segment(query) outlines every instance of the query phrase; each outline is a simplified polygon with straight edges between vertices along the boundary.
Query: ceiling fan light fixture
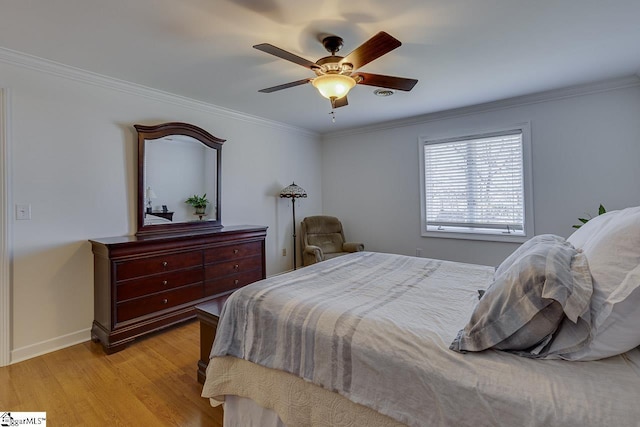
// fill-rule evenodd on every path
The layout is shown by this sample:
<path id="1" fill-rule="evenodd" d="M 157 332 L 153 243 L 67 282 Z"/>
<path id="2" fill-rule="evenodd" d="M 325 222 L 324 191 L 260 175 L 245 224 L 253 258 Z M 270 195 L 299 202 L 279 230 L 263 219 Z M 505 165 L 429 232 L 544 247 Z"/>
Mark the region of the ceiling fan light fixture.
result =
<path id="1" fill-rule="evenodd" d="M 395 90 L 410 91 L 418 81 L 415 79 L 359 72 L 358 69 L 401 46 L 401 42 L 382 30 L 366 41 L 346 56 L 337 56 L 336 53 L 342 45 L 342 39 L 337 36 L 328 36 L 321 41 L 331 55 L 318 59 L 315 63 L 297 55 L 267 43 L 252 46 L 259 50 L 304 67 L 315 73 L 316 78 L 307 78 L 259 90 L 263 93 L 269 93 L 305 84 L 310 83 L 319 91 L 321 95 L 331 101 L 332 108 L 344 107 L 348 105 L 347 95 L 351 88 L 360 84 L 382 88 L 391 90 L 379 93 L 379 96 L 388 96 Z"/>
<path id="2" fill-rule="evenodd" d="M 320 93 L 324 97 L 328 99 L 334 99 L 341 98 L 347 95 L 350 89 L 351 89 L 356 85 L 356 81 L 351 77 L 339 74 L 324 74 L 313 79 L 312 84 Z"/>

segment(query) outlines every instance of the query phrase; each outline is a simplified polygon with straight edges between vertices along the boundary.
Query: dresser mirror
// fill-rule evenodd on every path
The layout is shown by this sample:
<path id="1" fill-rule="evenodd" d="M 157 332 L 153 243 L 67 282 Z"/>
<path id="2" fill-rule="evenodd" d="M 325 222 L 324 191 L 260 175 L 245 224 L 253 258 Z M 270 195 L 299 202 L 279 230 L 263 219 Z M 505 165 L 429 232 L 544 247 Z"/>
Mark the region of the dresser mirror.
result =
<path id="1" fill-rule="evenodd" d="M 153 126 L 133 125 L 138 133 L 138 209 L 137 213 L 138 229 L 137 236 L 155 233 L 178 232 L 221 228 L 221 205 L 220 201 L 221 183 L 221 157 L 222 145 L 225 140 L 217 138 L 201 128 L 189 124 L 173 122 Z M 206 207 L 202 207 L 202 199 L 206 199 Z"/>

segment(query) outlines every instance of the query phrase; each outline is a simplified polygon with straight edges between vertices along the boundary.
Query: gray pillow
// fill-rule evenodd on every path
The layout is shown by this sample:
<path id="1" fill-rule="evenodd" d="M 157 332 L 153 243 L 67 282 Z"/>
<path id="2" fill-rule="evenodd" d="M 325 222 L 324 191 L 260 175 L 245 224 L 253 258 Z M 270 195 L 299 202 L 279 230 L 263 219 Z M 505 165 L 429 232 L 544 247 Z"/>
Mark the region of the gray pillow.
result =
<path id="1" fill-rule="evenodd" d="M 493 277 L 496 278 L 507 270 L 517 261 L 525 255 L 529 253 L 533 247 L 544 245 L 552 247 L 555 244 L 572 246 L 563 238 L 559 236 L 551 234 L 544 234 L 535 236 L 524 243 L 519 247 L 500 264 L 496 269 Z"/>
<path id="2" fill-rule="evenodd" d="M 494 348 L 507 351 L 512 350 L 519 350 L 523 351 L 539 345 L 546 345 L 560 324 L 564 314 L 562 305 L 556 301 L 552 301 L 550 304 L 543 308 L 528 322 L 510 336 L 494 346 Z"/>
<path id="3" fill-rule="evenodd" d="M 534 238 L 524 244 L 503 262 L 496 271 L 495 279 L 478 303 L 468 323 L 457 335 L 450 347 L 454 351 L 480 351 L 491 348 L 503 350 L 523 351 L 534 357 L 541 355 L 553 337 L 554 333 L 567 314 L 573 322 L 588 309 L 588 301 L 592 291 L 591 282 L 583 283 L 586 279 L 580 276 L 580 284 L 576 282 L 571 266 L 573 258 L 579 255 L 572 245 L 559 236 L 543 235 Z M 575 298 L 582 302 L 577 305 Z"/>

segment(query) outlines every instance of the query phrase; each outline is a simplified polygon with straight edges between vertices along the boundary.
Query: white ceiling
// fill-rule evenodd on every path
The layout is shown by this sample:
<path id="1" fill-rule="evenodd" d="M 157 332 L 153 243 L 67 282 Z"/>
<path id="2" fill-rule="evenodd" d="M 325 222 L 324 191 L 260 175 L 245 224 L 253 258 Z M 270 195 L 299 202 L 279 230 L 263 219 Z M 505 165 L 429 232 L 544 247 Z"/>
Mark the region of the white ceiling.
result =
<path id="1" fill-rule="evenodd" d="M 634 75 L 640 71 L 640 0 L 314 0 L 0 0 L 0 47 L 16 51 L 213 104 L 225 108 L 307 129 L 321 134 L 370 124 L 611 78 Z M 269 43 L 313 61 L 328 54 L 319 41 L 320 34 L 335 34 L 344 38 L 343 57 L 378 31 L 386 31 L 403 42 L 401 47 L 361 68 L 367 72 L 419 79 L 415 89 L 385 98 L 373 96 L 373 87 L 357 85 L 349 95 L 349 105 L 336 110 L 336 123 L 331 123 L 329 101 L 321 97 L 311 85 L 304 85 L 269 94 L 258 93 L 259 89 L 314 76 L 310 70 L 251 48 L 254 44 Z"/>

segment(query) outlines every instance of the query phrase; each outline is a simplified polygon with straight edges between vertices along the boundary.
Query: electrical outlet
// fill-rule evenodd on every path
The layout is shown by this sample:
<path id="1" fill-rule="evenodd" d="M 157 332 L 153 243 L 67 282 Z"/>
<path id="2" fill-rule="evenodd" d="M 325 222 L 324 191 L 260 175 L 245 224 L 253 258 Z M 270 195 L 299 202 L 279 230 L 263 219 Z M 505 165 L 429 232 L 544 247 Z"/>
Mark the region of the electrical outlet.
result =
<path id="1" fill-rule="evenodd" d="M 287 256 L 287 253 L 286 248 L 283 248 L 282 251 L 282 256 L 285 257 Z"/>
<path id="2" fill-rule="evenodd" d="M 421 257 L 422 255 L 422 248 L 416 248 L 416 257 Z"/>
<path id="3" fill-rule="evenodd" d="M 31 205 L 29 204 L 16 204 L 16 219 L 19 220 L 31 220 Z"/>

